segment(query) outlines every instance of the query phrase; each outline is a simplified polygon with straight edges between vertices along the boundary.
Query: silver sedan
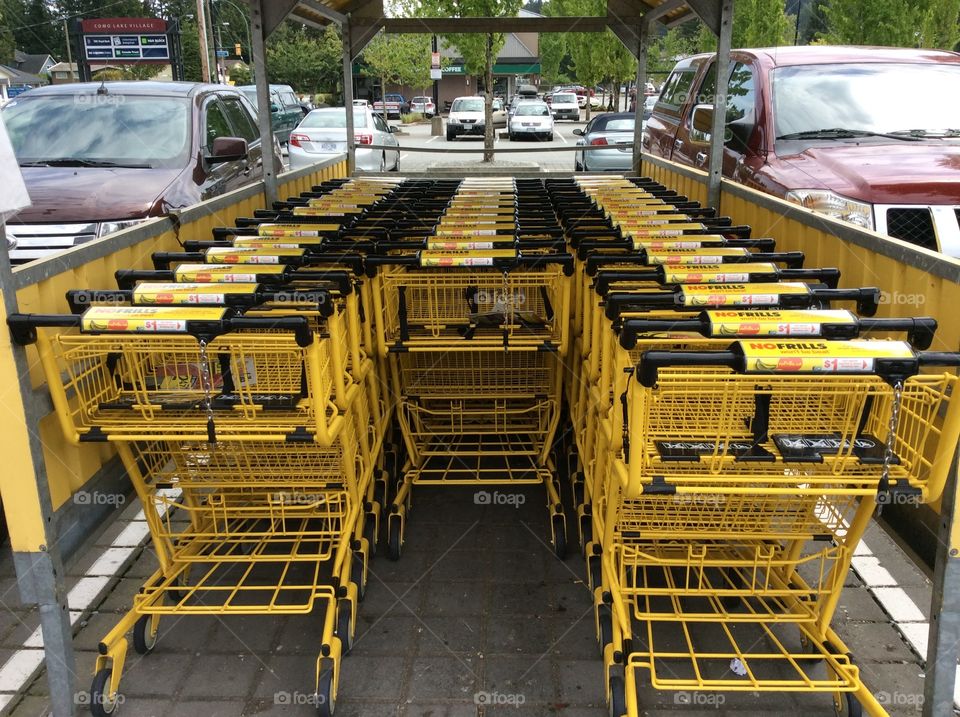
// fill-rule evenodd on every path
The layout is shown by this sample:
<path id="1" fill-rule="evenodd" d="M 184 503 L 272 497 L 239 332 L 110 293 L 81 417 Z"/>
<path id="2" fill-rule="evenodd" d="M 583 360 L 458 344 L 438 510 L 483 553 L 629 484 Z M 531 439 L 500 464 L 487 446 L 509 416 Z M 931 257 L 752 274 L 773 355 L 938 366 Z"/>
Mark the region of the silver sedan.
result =
<path id="1" fill-rule="evenodd" d="M 618 145 L 618 150 L 575 151 L 575 171 L 627 171 L 632 170 L 635 117 L 634 113 L 605 113 L 595 117 L 582 129 L 574 129 L 573 134 L 580 137 L 576 146 L 599 146 Z"/>
<path id="2" fill-rule="evenodd" d="M 343 107 L 312 110 L 291 133 L 288 147 L 290 167 L 294 169 L 307 166 L 346 152 L 346 114 Z M 356 147 L 356 168 L 366 171 L 399 171 L 399 143 L 393 134 L 395 130 L 384 121 L 381 115 L 375 113 L 367 106 L 354 106 L 354 132 Z M 396 146 L 395 150 L 368 149 L 365 145 Z"/>

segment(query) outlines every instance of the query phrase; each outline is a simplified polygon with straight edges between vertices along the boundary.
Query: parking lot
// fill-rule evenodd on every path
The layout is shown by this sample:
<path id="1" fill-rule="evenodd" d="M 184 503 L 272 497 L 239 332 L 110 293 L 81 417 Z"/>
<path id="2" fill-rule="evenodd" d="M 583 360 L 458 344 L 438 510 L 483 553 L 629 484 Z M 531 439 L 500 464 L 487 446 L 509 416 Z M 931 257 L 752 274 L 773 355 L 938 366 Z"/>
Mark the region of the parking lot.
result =
<path id="1" fill-rule="evenodd" d="M 482 160 L 483 136 L 459 137 L 451 142 L 443 136 L 431 136 L 431 126 L 427 122 L 405 126 L 398 138 L 402 149 L 401 158 L 401 172 L 412 172 L 427 171 L 434 167 L 450 166 L 460 162 L 478 163 Z M 532 168 L 539 168 L 544 171 L 572 171 L 574 166 L 574 152 L 557 152 L 543 151 L 556 147 L 574 147 L 578 139 L 573 133 L 573 129 L 584 128 L 586 121 L 575 122 L 563 121 L 554 123 L 554 141 L 512 141 L 500 137 L 505 128 L 497 128 L 495 143 L 496 149 L 528 149 L 530 152 L 499 154 L 494 159 L 505 162 L 530 164 Z M 422 148 L 459 150 L 476 149 L 476 152 L 452 155 L 415 152 L 415 148 Z"/>

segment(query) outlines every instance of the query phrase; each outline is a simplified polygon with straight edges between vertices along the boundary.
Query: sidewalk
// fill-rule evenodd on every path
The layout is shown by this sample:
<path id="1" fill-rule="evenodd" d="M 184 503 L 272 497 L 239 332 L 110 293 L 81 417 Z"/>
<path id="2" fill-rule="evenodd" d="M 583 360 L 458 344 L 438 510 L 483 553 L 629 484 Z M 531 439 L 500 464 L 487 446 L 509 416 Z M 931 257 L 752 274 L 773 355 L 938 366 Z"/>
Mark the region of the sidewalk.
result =
<path id="1" fill-rule="evenodd" d="M 382 551 L 372 563 L 366 600 L 361 604 L 353 652 L 344 659 L 336 715 L 346 717 L 444 717 L 512 715 L 516 717 L 600 717 L 607 714 L 589 593 L 584 582 L 583 561 L 575 551 L 564 563 L 552 556 L 541 488 L 529 487 L 520 506 L 474 504 L 472 489 L 417 489 L 401 561 L 391 563 Z M 255 617 L 169 619 L 161 623 L 161 637 L 153 653 L 143 657 L 129 650 L 122 686 L 125 700 L 118 713 L 146 717 L 310 715 L 319 629 L 317 615 L 275 619 Z M 899 620 L 927 618 L 930 584 L 881 530 L 873 525 L 864 538 L 874 555 L 858 555 L 857 562 L 873 592 L 857 574 L 850 574 L 834 624 L 841 637 L 849 642 L 866 681 L 897 716 L 918 716 L 923 684 L 920 660 L 873 596 L 885 586 L 876 585 L 877 568 L 884 570 L 922 614 L 911 613 L 898 593 Z M 642 689 L 643 715 L 767 717 L 778 715 L 825 717 L 835 715 L 828 695 L 716 693 L 708 703 L 693 706 L 674 694 Z M 77 637 L 78 690 L 88 690 L 97 641 L 112 627 L 156 562 L 148 547 L 109 584 L 108 595 L 80 619 Z M 17 608 L 8 558 L 0 564 L 0 595 L 10 610 L 2 612 L 2 660 L 11 659 L 37 623 L 33 614 Z M 43 675 L 10 700 L 14 717 L 38 717 L 48 710 Z M 112 524 L 79 561 L 71 579 L 102 560 L 103 549 L 137 522 Z"/>

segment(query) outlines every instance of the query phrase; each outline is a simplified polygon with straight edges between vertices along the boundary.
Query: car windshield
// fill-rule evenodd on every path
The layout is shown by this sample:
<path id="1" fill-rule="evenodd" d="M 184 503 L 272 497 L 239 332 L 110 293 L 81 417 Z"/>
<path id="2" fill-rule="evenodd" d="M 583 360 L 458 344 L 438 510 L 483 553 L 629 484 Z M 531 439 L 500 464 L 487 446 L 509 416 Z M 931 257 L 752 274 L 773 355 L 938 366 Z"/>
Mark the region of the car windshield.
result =
<path id="1" fill-rule="evenodd" d="M 41 164 L 50 162 L 145 167 L 183 167 L 188 162 L 191 148 L 191 104 L 188 98 L 84 93 L 20 98 L 9 103 L 3 110 L 3 121 L 10 136 L 15 154 L 21 164 Z"/>
<path id="2" fill-rule="evenodd" d="M 774 111 L 777 137 L 836 128 L 858 131 L 891 133 L 918 130 L 941 132 L 960 126 L 960 64 L 918 64 L 870 63 L 782 67 L 773 72 Z"/>
<path id="3" fill-rule="evenodd" d="M 549 116 L 549 110 L 546 105 L 529 103 L 518 106 L 516 113 L 519 116 Z"/>
<path id="4" fill-rule="evenodd" d="M 633 118 L 609 118 L 606 122 L 595 127 L 593 132 L 609 132 L 634 131 L 635 126 L 635 122 Z"/>
<path id="5" fill-rule="evenodd" d="M 572 93 L 568 94 L 554 94 L 553 99 L 553 103 L 575 103 L 577 100 L 576 95 Z"/>
<path id="6" fill-rule="evenodd" d="M 246 97 L 254 107 L 257 107 L 257 94 L 255 89 L 244 89 L 240 91 L 246 96 Z"/>
<path id="7" fill-rule="evenodd" d="M 484 101 L 481 99 L 472 99 L 459 99 L 455 100 L 451 108 L 451 111 L 456 112 L 484 112 Z"/>
<path id="8" fill-rule="evenodd" d="M 306 129 L 346 129 L 346 114 L 343 108 L 312 110 L 300 123 L 299 127 Z M 354 108 L 354 129 L 367 128 L 367 114 L 364 108 Z"/>

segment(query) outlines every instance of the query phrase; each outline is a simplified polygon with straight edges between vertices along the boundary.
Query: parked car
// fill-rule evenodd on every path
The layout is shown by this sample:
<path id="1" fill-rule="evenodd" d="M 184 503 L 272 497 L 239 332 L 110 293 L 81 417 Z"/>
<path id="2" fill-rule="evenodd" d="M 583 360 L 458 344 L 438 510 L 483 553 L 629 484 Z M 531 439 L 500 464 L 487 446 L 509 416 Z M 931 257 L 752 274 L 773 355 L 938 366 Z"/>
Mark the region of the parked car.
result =
<path id="1" fill-rule="evenodd" d="M 520 103 L 509 122 L 508 133 L 510 141 L 527 137 L 535 139 L 542 138 L 552 142 L 554 135 L 554 120 L 549 107 L 543 101 Z"/>
<path id="2" fill-rule="evenodd" d="M 421 96 L 412 98 L 409 111 L 422 114 L 428 118 L 432 118 L 436 113 L 436 106 L 431 97 Z"/>
<path id="3" fill-rule="evenodd" d="M 297 125 L 304 116 L 304 110 L 298 97 L 289 85 L 269 85 L 271 108 L 271 125 L 278 141 L 285 146 L 288 142 L 290 133 Z M 244 93 L 253 107 L 257 108 L 256 85 L 246 85 L 235 88 Z"/>
<path id="4" fill-rule="evenodd" d="M 242 92 L 228 86 L 193 83 L 140 81 L 51 85 L 31 90 L 10 101 L 1 112 L 33 204 L 8 219 L 6 227 L 14 264 L 46 256 L 254 182 L 262 177 L 262 155 L 255 111 Z M 275 142 L 266 152 L 280 166 L 279 146 Z"/>
<path id="5" fill-rule="evenodd" d="M 658 94 L 645 97 L 642 114 L 642 120 L 645 121 L 649 119 L 652 114 L 655 105 L 659 98 Z"/>
<path id="6" fill-rule="evenodd" d="M 723 173 L 732 180 L 854 224 L 960 258 L 960 129 L 960 54 L 930 50 L 821 46 L 737 50 L 732 53 L 731 74 L 724 81 L 727 92 Z M 697 55 L 679 62 L 664 85 L 646 127 L 645 152 L 703 169 L 708 165 L 716 69 L 713 55 Z M 890 88 L 896 88 L 897 101 L 889 101 Z"/>
<path id="7" fill-rule="evenodd" d="M 475 96 L 457 97 L 451 104 L 446 127 L 446 138 L 449 142 L 461 135 L 485 135 L 485 117 L 484 98 Z"/>
<path id="8" fill-rule="evenodd" d="M 507 127 L 507 112 L 504 106 L 503 100 L 496 98 L 492 100 L 492 122 L 494 127 Z"/>
<path id="9" fill-rule="evenodd" d="M 316 109 L 309 113 L 291 134 L 289 150 L 289 160 L 291 169 L 307 166 L 347 151 L 346 116 L 345 107 Z M 399 171 L 399 143 L 394 135 L 396 128 L 389 126 L 380 114 L 367 107 L 354 107 L 354 134 L 356 145 L 355 156 L 356 168 L 368 171 Z M 395 150 L 368 149 L 364 145 L 393 146 Z"/>
<path id="10" fill-rule="evenodd" d="M 376 101 L 373 106 L 374 110 L 382 114 L 385 113 L 388 118 L 400 119 L 401 115 L 410 112 L 410 106 L 401 94 L 393 94 L 389 93 L 384 96 L 383 100 Z"/>
<path id="11" fill-rule="evenodd" d="M 576 94 L 571 92 L 561 92 L 559 93 L 554 93 L 551 105 L 550 106 L 552 114 L 555 120 L 567 119 L 568 120 L 579 121 L 580 117 L 580 110 Z"/>
<path id="12" fill-rule="evenodd" d="M 635 113 L 624 112 L 602 114 L 592 118 L 583 129 L 577 128 L 573 130 L 573 134 L 581 138 L 577 141 L 577 146 L 595 146 L 622 145 L 618 150 L 578 151 L 574 153 L 575 171 L 628 171 L 632 169 L 635 120 Z"/>

